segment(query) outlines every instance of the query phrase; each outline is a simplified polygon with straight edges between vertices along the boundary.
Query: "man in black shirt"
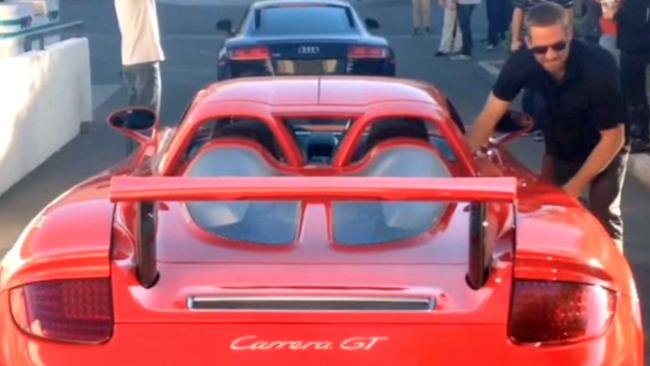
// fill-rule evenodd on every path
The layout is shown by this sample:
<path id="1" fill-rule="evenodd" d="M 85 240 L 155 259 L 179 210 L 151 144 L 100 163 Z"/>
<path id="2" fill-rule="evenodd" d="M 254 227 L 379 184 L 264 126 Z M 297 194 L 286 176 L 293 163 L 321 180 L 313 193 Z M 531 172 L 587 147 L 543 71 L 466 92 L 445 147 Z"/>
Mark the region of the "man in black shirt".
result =
<path id="1" fill-rule="evenodd" d="M 537 5 L 547 0 L 513 0 L 512 26 L 511 33 L 511 42 L 510 49 L 513 53 L 525 46 L 523 41 L 524 31 L 524 18 L 528 11 Z M 543 135 L 538 134 L 544 127 L 547 117 L 543 111 L 544 106 L 538 94 L 526 88 L 523 93 L 521 102 L 523 111 L 531 115 L 535 118 L 535 124 L 534 129 L 535 141 L 543 140 Z M 574 4 L 574 0 L 548 0 L 559 5 L 563 8 L 568 23 L 568 27 L 572 32 L 574 14 L 573 10 Z"/>
<path id="2" fill-rule="evenodd" d="M 620 208 L 620 199 L 628 153 L 624 145 L 624 134 L 625 109 L 619 86 L 618 73 L 613 57 L 606 51 L 596 46 L 591 46 L 572 39 L 562 7 L 551 3 L 545 3 L 533 7 L 526 16 L 528 49 L 523 49 L 514 53 L 504 66 L 482 111 L 475 121 L 469 139 L 471 149 L 478 149 L 487 141 L 499 119 L 507 112 L 512 101 L 523 87 L 529 88 L 543 95 L 549 120 L 545 130 L 546 140 L 542 176 L 561 186 L 570 195 L 577 198 L 588 185 L 590 186 L 590 208 L 619 246 L 622 242 L 622 222 Z"/>
<path id="3" fill-rule="evenodd" d="M 511 51 L 515 52 L 523 46 L 523 44 L 520 36 L 522 33 L 522 28 L 524 17 L 531 8 L 547 0 L 513 0 L 512 27 Z M 562 6 L 568 19 L 569 24 L 572 28 L 573 18 L 573 12 L 574 0 L 548 0 Z"/>

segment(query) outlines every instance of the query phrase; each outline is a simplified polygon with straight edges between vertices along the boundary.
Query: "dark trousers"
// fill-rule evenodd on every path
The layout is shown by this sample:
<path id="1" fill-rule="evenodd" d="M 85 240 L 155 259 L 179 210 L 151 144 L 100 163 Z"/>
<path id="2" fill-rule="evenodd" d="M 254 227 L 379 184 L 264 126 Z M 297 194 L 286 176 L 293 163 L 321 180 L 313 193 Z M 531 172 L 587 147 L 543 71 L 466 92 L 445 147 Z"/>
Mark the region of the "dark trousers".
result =
<path id="1" fill-rule="evenodd" d="M 130 106 L 141 106 L 150 108 L 158 114 L 160 110 L 161 88 L 161 81 L 160 66 L 159 62 L 148 62 L 134 65 L 123 65 L 122 74 L 124 82 L 126 86 L 129 103 Z M 128 155 L 135 149 L 133 140 L 127 137 L 126 144 L 126 149 Z"/>
<path id="2" fill-rule="evenodd" d="M 628 153 L 620 152 L 612 161 L 609 166 L 594 178 L 590 184 L 589 193 L 589 209 L 601 223 L 612 238 L 621 246 L 623 239 L 623 223 L 620 205 L 628 157 Z M 583 164 L 583 162 L 569 162 L 556 159 L 546 155 L 543 162 L 542 176 L 561 186 L 565 184 L 576 174 Z"/>
<path id="3" fill-rule="evenodd" d="M 597 43 L 602 33 L 600 26 L 600 19 L 602 15 L 602 12 L 600 3 L 595 1 L 583 1 L 583 6 L 586 11 L 583 16 L 583 20 L 581 23 L 581 29 L 578 30 L 585 40 L 590 42 Z"/>
<path id="4" fill-rule="evenodd" d="M 465 55 L 471 56 L 473 44 L 471 26 L 471 16 L 475 7 L 475 4 L 457 4 L 457 13 L 458 17 L 459 25 L 461 29 L 463 43 L 461 53 Z"/>
<path id="5" fill-rule="evenodd" d="M 620 60 L 621 86 L 626 103 L 628 112 L 628 137 L 645 141 L 650 141 L 649 128 L 650 115 L 646 90 L 646 68 L 650 62 L 650 52 L 640 53 L 634 53 L 622 51 Z"/>
<path id="6" fill-rule="evenodd" d="M 486 0 L 486 10 L 488 22 L 488 44 L 493 45 L 497 45 L 500 41 L 500 37 L 505 37 L 505 33 L 509 27 L 512 14 L 512 7 L 509 0 Z"/>
<path id="7" fill-rule="evenodd" d="M 160 65 L 157 61 L 139 64 L 123 66 L 123 78 L 126 85 L 129 101 L 129 105 L 134 106 L 142 106 L 151 108 L 158 113 L 160 109 L 161 85 Z"/>

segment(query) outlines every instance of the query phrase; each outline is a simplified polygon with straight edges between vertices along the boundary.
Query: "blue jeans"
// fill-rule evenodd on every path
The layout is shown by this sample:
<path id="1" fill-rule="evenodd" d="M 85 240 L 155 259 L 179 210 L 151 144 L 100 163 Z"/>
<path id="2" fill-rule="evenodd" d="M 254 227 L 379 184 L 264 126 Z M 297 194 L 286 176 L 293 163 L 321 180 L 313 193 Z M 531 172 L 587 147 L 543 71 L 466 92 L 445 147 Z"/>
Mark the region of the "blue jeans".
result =
<path id="1" fill-rule="evenodd" d="M 160 110 L 161 88 L 161 79 L 159 62 L 151 62 L 132 65 L 123 65 L 123 78 L 126 85 L 129 102 L 129 106 L 142 106 L 151 108 L 158 113 Z"/>

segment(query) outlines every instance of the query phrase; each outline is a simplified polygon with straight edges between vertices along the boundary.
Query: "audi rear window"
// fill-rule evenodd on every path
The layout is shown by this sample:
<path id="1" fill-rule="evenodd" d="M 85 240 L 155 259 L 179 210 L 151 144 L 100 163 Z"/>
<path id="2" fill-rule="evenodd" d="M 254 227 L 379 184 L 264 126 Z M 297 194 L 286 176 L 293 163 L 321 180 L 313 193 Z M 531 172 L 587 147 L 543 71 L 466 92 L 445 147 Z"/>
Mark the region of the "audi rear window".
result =
<path id="1" fill-rule="evenodd" d="M 270 7 L 261 9 L 256 20 L 256 32 L 261 34 L 270 35 L 290 35 L 303 34 L 307 35 L 322 34 L 335 34 L 348 33 L 354 29 L 354 23 L 349 9 L 338 6 L 283 6 L 281 7 Z"/>

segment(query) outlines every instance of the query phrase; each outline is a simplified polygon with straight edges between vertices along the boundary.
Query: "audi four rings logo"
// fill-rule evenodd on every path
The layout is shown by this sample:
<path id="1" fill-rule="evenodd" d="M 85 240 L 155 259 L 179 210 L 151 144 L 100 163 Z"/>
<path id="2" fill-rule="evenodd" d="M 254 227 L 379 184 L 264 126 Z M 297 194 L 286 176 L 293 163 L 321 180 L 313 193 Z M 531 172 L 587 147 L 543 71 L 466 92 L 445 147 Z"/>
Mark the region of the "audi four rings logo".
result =
<path id="1" fill-rule="evenodd" d="M 318 46 L 302 46 L 298 47 L 298 53 L 301 54 L 317 54 L 321 51 L 320 50 Z"/>

